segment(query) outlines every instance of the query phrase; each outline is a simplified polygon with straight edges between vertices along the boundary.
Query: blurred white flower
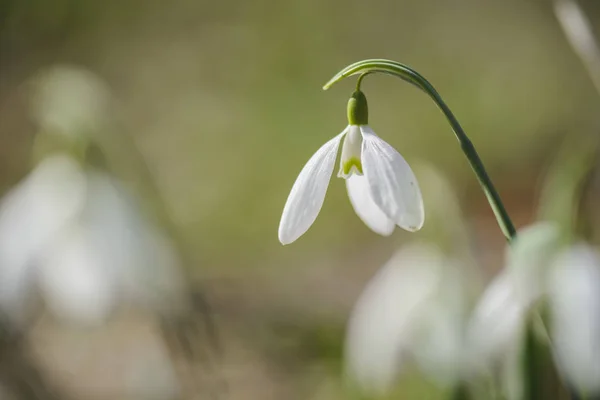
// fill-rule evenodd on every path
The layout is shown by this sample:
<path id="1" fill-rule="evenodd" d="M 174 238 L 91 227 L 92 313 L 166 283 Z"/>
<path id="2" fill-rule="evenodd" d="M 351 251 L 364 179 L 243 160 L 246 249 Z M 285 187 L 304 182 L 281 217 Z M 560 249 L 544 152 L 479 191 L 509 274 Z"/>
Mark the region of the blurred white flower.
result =
<path id="1" fill-rule="evenodd" d="M 559 370 L 576 389 L 587 395 L 595 395 L 600 393 L 600 256 L 596 250 L 585 244 L 577 244 L 567 249 L 558 256 L 551 270 L 549 279 L 548 296 L 551 315 L 551 328 L 554 355 Z"/>
<path id="2" fill-rule="evenodd" d="M 325 144 L 314 154 L 303 168 L 293 186 L 285 205 L 279 227 L 279 239 L 282 244 L 292 243 L 307 231 L 316 219 L 322 207 L 337 156 L 339 144 L 343 140 L 340 168 L 338 176 L 346 180 L 347 191 L 355 211 L 364 223 L 376 233 L 386 236 L 391 235 L 396 225 L 408 231 L 417 231 L 422 227 L 424 220 L 424 211 L 422 197 L 415 175 L 406 161 L 394 148 L 377 136 L 365 122 L 357 123 L 351 120 L 349 125 L 339 134 Z M 363 95 L 365 108 L 366 100 Z"/>
<path id="3" fill-rule="evenodd" d="M 66 156 L 55 156 L 43 161 L 19 184 L 5 196 L 0 204 L 0 308 L 10 319 L 19 324 L 23 322 L 26 314 L 25 309 L 28 305 L 30 290 L 35 281 L 35 263 L 42 252 L 46 251 L 50 242 L 77 217 L 83 208 L 86 195 L 85 175 L 76 163 Z"/>
<path id="4" fill-rule="evenodd" d="M 166 238 L 144 219 L 135 206 L 134 201 L 117 179 L 99 171 L 85 170 L 67 155 L 55 155 L 45 159 L 19 184 L 9 192 L 0 204 L 0 309 L 16 323 L 22 323 L 27 316 L 26 308 L 37 284 L 48 307 L 59 317 L 79 323 L 100 323 L 106 318 L 119 300 L 125 300 L 164 311 L 169 307 L 177 307 L 183 281 L 178 272 L 178 261 Z"/>
<path id="5" fill-rule="evenodd" d="M 537 303 L 542 300 L 547 300 L 550 324 L 547 328 L 558 369 L 577 390 L 587 394 L 600 394 L 600 255 L 587 244 L 577 244 L 560 250 L 558 228 L 552 223 L 540 222 L 520 231 L 518 238 L 508 250 L 507 266 L 490 284 L 478 303 L 469 326 L 468 335 L 471 367 L 475 370 L 498 363 L 509 363 L 514 367 L 515 352 L 519 352 L 527 324 Z"/>
<path id="6" fill-rule="evenodd" d="M 516 238 L 506 251 L 506 266 L 487 287 L 474 310 L 468 329 L 470 359 L 474 364 L 474 368 L 480 368 L 491 363 L 492 359 L 505 355 L 522 335 L 528 313 L 533 304 L 542 296 L 546 289 L 545 274 L 558 246 L 559 230 L 557 226 L 548 222 L 540 222 L 520 230 Z"/>
<path id="7" fill-rule="evenodd" d="M 557 250 L 560 236 L 557 226 L 550 223 L 538 223 L 519 231 L 519 238 L 507 249 L 505 269 L 491 282 L 472 311 L 469 302 L 469 269 L 453 259 L 444 255 L 436 246 L 424 244 L 406 246 L 399 250 L 369 283 L 355 306 L 349 322 L 346 344 L 346 359 L 348 375 L 365 390 L 381 394 L 391 388 L 403 365 L 410 359 L 414 359 L 424 373 L 441 385 L 450 386 L 461 380 L 489 372 L 495 366 L 505 366 L 512 370 L 518 362 L 527 321 L 533 307 L 548 291 L 548 274 Z M 600 309 L 600 302 L 589 293 L 579 304 L 591 313 Z M 591 327 L 577 322 L 572 314 L 578 312 L 571 303 L 571 326 L 591 332 Z M 514 386 L 509 389 L 514 396 L 520 389 Z M 510 386 L 510 376 L 506 380 Z"/>
<path id="8" fill-rule="evenodd" d="M 402 248 L 388 261 L 370 281 L 358 300 L 349 320 L 346 341 L 346 368 L 348 376 L 367 392 L 382 393 L 390 389 L 408 358 L 416 357 L 422 367 L 442 381 L 453 380 L 459 373 L 457 363 L 462 342 L 460 319 L 454 319 L 462 306 L 462 300 L 455 297 L 456 293 L 464 293 L 455 286 L 456 280 L 446 278 L 456 272 L 452 261 L 447 259 L 436 246 L 425 244 L 412 244 Z"/>

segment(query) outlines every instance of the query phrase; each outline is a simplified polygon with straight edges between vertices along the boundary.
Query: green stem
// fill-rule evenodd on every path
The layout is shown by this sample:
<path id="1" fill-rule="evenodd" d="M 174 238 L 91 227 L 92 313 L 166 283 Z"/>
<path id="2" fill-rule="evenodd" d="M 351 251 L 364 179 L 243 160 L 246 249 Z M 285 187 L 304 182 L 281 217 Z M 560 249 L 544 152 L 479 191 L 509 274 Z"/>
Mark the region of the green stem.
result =
<path id="1" fill-rule="evenodd" d="M 335 83 L 347 77 L 357 74 L 361 74 L 357 83 L 358 88 L 366 74 L 378 72 L 389 74 L 400 78 L 414 85 L 426 93 L 432 98 L 449 122 L 485 194 L 503 233 L 509 242 L 515 237 L 516 231 L 512 222 L 474 146 L 449 108 L 435 89 L 423 76 L 409 67 L 395 61 L 380 59 L 372 59 L 357 62 L 346 67 L 322 87 L 325 91 Z"/>

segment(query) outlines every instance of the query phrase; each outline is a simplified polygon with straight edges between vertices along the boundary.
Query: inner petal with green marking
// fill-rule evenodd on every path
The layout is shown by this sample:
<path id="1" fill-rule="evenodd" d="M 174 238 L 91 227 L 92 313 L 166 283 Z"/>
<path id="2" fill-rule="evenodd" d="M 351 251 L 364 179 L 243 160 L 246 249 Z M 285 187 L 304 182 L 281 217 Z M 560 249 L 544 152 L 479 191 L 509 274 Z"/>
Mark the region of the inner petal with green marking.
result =
<path id="1" fill-rule="evenodd" d="M 344 177 L 345 176 L 351 176 L 352 173 L 357 173 L 355 174 L 361 175 L 363 174 L 362 165 L 360 159 L 356 158 L 357 157 L 353 157 L 343 162 L 342 167 Z"/>
<path id="2" fill-rule="evenodd" d="M 359 126 L 355 125 L 350 125 L 344 139 L 342 148 L 340 168 L 338 176 L 345 179 L 349 178 L 352 174 L 363 175 L 363 170 L 361 161 L 362 141 L 362 135 Z"/>

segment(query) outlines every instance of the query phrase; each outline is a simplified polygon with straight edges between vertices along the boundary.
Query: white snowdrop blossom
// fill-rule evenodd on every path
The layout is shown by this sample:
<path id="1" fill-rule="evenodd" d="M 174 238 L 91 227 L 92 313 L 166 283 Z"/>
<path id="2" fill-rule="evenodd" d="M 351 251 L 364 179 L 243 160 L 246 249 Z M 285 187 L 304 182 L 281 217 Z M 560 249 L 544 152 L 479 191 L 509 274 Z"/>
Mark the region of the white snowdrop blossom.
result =
<path id="1" fill-rule="evenodd" d="M 527 314 L 531 307 L 545 292 L 545 282 L 543 275 L 553 257 L 559 238 L 559 230 L 557 226 L 549 222 L 539 222 L 520 230 L 515 241 L 506 250 L 506 266 L 492 281 L 482 295 L 473 313 L 468 330 L 472 360 L 477 363 L 476 368 L 486 364 L 492 359 L 507 353 L 514 342 L 520 338 L 526 322 Z"/>
<path id="2" fill-rule="evenodd" d="M 526 324 L 537 304 L 543 299 L 548 303 L 549 323 L 546 328 L 551 340 L 554 358 L 559 371 L 572 386 L 590 395 L 600 394 L 600 256 L 595 249 L 586 244 L 580 243 L 561 249 L 559 245 L 560 234 L 557 226 L 547 222 L 540 222 L 520 231 L 518 238 L 508 251 L 507 266 L 492 282 L 482 296 L 474 312 L 468 330 L 469 350 L 474 370 L 498 362 L 510 362 L 507 357 L 522 345 Z"/>
<path id="3" fill-rule="evenodd" d="M 43 161 L 21 182 L 7 193 L 0 203 L 0 311 L 16 324 L 24 323 L 30 290 L 35 282 L 35 273 L 34 266 L 39 254 L 46 250 L 49 243 L 59 235 L 84 208 L 86 190 L 85 177 L 76 162 L 66 156 L 55 156 Z"/>
<path id="4" fill-rule="evenodd" d="M 348 196 L 355 212 L 370 229 L 383 236 L 391 235 L 396 225 L 408 231 L 418 231 L 424 223 L 424 210 L 422 196 L 415 175 L 406 161 L 394 148 L 375 134 L 368 124 L 368 115 L 366 98 L 362 92 L 356 91 L 350 100 L 348 106 L 348 114 L 349 124 L 342 132 L 326 143 L 314 154 L 303 168 L 293 186 L 285 205 L 279 227 L 279 240 L 284 245 L 294 242 L 310 228 L 321 209 L 335 164 L 340 144 L 343 140 L 340 166 L 338 177 L 345 178 Z"/>
<path id="5" fill-rule="evenodd" d="M 365 393 L 382 394 L 390 390 L 409 359 L 414 358 L 424 372 L 431 376 L 440 384 L 447 384 L 454 381 L 463 373 L 460 369 L 462 342 L 461 314 L 464 309 L 466 292 L 458 263 L 444 255 L 437 246 L 427 243 L 414 243 L 402 247 L 377 273 L 369 282 L 357 302 L 351 314 L 347 329 L 345 345 L 345 362 L 347 376 Z"/>
<path id="6" fill-rule="evenodd" d="M 75 323 L 91 325 L 102 323 L 122 300 L 149 308 L 160 313 L 176 310 L 180 305 L 183 281 L 179 271 L 179 261 L 168 239 L 140 213 L 135 200 L 117 178 L 99 170 L 87 169 L 66 154 L 50 156 L 41 161 L 32 172 L 0 201 L 0 311 L 18 326 L 27 320 L 27 308 L 36 288 L 50 311 L 61 319 Z"/>

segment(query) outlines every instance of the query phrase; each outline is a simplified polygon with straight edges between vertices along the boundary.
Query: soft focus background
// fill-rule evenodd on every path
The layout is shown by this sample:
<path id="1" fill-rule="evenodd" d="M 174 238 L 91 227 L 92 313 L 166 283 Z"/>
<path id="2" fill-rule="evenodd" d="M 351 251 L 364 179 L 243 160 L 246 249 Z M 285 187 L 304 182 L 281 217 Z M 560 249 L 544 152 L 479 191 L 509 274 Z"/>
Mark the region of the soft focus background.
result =
<path id="1" fill-rule="evenodd" d="M 32 116 L 32 79 L 58 64 L 87 69 L 106 85 L 110 94 L 110 137 L 129 135 L 145 162 L 163 200 L 177 241 L 190 261 L 183 266 L 186 283 L 206 300 L 195 317 L 201 326 L 214 324 L 218 344 L 206 334 L 191 335 L 192 347 L 206 348 L 197 359 L 170 353 L 153 314 L 130 308 L 118 311 L 100 326 L 80 327 L 62 323 L 47 313 L 39 312 L 15 343 L 10 342 L 0 354 L 0 397 L 54 399 L 344 399 L 341 371 L 344 330 L 349 312 L 369 277 L 407 240 L 426 233 L 395 232 L 391 238 L 377 237 L 354 215 L 341 180 L 333 178 L 322 212 L 313 227 L 296 243 L 284 247 L 277 241 L 277 228 L 285 200 L 300 169 L 318 147 L 346 126 L 345 106 L 354 84 L 352 78 L 323 93 L 321 86 L 343 66 L 363 58 L 390 58 L 413 66 L 435 85 L 475 144 L 518 227 L 534 220 L 541 178 L 565 137 L 599 130 L 600 98 L 561 30 L 548 0 L 378 1 L 189 1 L 0 0 L 0 190 L 6 194 L 31 171 L 35 136 L 41 129 Z M 445 119 L 426 96 L 399 80 L 380 75 L 368 77 L 362 87 L 370 102 L 370 123 L 374 130 L 403 154 L 419 176 L 419 165 L 431 164 L 443 172 L 460 199 L 478 266 L 489 276 L 501 266 L 505 241 Z M 421 378 L 408 379 L 397 399 L 436 398 L 432 387 Z M 594 25 L 600 27 L 600 5 L 593 1 L 580 2 Z M 123 150 L 118 157 L 138 157 Z M 142 194 L 140 201 L 158 202 Z"/>

